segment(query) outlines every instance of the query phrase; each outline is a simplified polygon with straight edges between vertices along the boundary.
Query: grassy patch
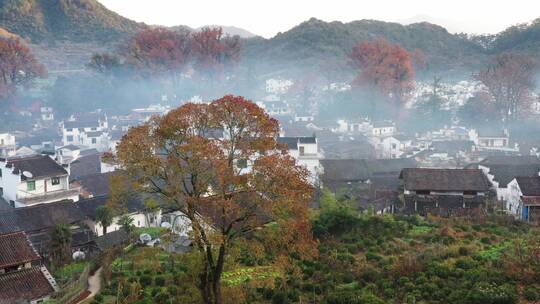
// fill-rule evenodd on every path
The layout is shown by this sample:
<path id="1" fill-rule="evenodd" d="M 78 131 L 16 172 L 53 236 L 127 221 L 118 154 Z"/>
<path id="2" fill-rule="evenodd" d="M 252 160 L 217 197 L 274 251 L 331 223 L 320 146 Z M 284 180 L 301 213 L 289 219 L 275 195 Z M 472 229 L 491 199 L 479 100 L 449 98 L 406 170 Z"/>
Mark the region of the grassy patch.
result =
<path id="1" fill-rule="evenodd" d="M 232 271 L 223 273 L 222 280 L 223 283 L 228 286 L 236 286 L 249 281 L 265 281 L 272 280 L 281 276 L 279 272 L 275 271 L 272 267 L 264 267 L 256 267 L 242 268 Z"/>
<path id="2" fill-rule="evenodd" d="M 492 261 L 496 261 L 500 259 L 504 251 L 505 250 L 509 247 L 510 243 L 509 241 L 505 241 L 490 247 L 489 248 L 478 253 L 478 255 L 482 258 Z"/>
<path id="3" fill-rule="evenodd" d="M 77 262 L 69 264 L 66 265 L 54 271 L 54 276 L 57 281 L 62 282 L 66 282 L 77 278 L 81 275 L 85 268 L 90 263 L 87 261 L 80 261 L 82 262 Z"/>

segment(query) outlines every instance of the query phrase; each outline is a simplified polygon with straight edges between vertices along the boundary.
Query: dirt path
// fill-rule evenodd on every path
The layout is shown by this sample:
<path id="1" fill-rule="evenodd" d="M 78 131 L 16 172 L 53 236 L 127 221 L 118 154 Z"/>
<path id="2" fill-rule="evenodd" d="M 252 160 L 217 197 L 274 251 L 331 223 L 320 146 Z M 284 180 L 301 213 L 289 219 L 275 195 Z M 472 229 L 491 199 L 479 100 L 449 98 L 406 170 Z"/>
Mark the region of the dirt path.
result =
<path id="1" fill-rule="evenodd" d="M 88 277 L 88 289 L 82 294 L 86 294 L 86 296 L 79 300 L 74 303 L 75 304 L 79 304 L 84 302 L 87 300 L 92 298 L 100 291 L 101 287 L 101 276 L 102 268 L 99 268 L 93 275 Z"/>
<path id="2" fill-rule="evenodd" d="M 101 287 L 101 276 L 102 268 L 99 268 L 94 274 L 88 278 L 88 282 L 89 286 L 88 289 L 90 293 L 89 297 L 93 297 L 100 291 Z"/>

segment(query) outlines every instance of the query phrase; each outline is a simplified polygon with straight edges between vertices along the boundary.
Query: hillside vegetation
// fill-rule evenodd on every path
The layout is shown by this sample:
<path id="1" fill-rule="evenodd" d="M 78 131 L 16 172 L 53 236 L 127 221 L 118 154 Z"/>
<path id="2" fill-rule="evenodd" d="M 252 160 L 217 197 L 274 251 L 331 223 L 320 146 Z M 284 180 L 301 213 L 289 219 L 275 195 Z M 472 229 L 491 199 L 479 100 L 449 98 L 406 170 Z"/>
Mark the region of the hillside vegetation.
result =
<path id="1" fill-rule="evenodd" d="M 398 44 L 410 51 L 421 50 L 426 56 L 433 68 L 459 67 L 468 64 L 483 53 L 483 49 L 477 44 L 463 36 L 451 34 L 442 27 L 427 23 L 418 23 L 405 26 L 400 24 L 371 20 L 361 20 L 348 23 L 336 22 L 326 22 L 312 18 L 286 32 L 281 33 L 270 39 L 264 39 L 260 38 L 247 40 L 245 53 L 247 58 L 256 61 L 268 62 L 268 65 L 289 66 L 319 66 L 326 69 L 326 63 L 334 63 L 338 68 L 347 64 L 347 57 L 353 46 L 362 41 L 371 40 L 382 38 Z"/>
<path id="2" fill-rule="evenodd" d="M 335 73 L 344 78 L 350 78 L 350 71 L 347 57 L 353 46 L 360 42 L 382 38 L 398 44 L 410 51 L 420 50 L 427 59 L 427 72 L 466 75 L 486 62 L 492 55 L 508 51 L 526 53 L 538 57 L 540 53 L 540 21 L 513 26 L 498 34 L 494 35 L 472 37 L 465 34 L 451 34 L 443 27 L 425 22 L 407 25 L 373 20 L 360 20 L 347 23 L 339 22 L 326 22 L 313 18 L 269 39 L 259 37 L 243 38 L 244 45 L 242 66 L 261 75 L 285 74 L 302 75 L 309 73 Z M 39 54 L 40 50 L 45 44 L 60 58 L 64 58 L 70 68 L 80 69 L 87 61 L 80 56 L 71 56 L 72 50 L 87 49 L 89 54 L 102 49 L 111 50 L 120 42 L 147 26 L 125 18 L 101 5 L 97 0 L 2 0 L 0 4 L 0 27 L 27 40 L 35 46 L 34 50 Z M 225 32 L 240 34 L 244 37 L 250 37 L 251 33 L 232 27 L 225 27 Z M 44 60 L 46 65 L 53 64 L 56 68 L 55 59 L 44 55 L 40 60 Z M 188 27 L 180 25 L 172 28 L 178 30 L 193 30 Z M 182 24 L 183 20 L 178 20 L 177 24 Z"/>
<path id="3" fill-rule="evenodd" d="M 409 217 L 358 215 L 347 208 L 334 206 L 321 212 L 314 220 L 314 232 L 319 241 L 319 256 L 313 260 L 296 260 L 296 265 L 284 271 L 279 265 L 268 263 L 271 258 L 241 245 L 235 251 L 241 263 L 228 265 L 223 279 L 225 303 L 261 303 L 283 304 L 294 303 L 361 304 L 414 303 L 496 304 L 539 303 L 540 295 L 539 229 L 499 218 L 469 220 L 465 219 L 450 220 Z M 104 266 L 105 272 L 110 274 L 110 282 L 93 303 L 114 303 L 125 300 L 129 303 L 201 303 L 196 286 L 198 278 L 195 274 L 198 266 L 196 254 L 171 255 L 157 248 L 136 248 L 127 255 L 123 254 Z"/>
<path id="4" fill-rule="evenodd" d="M 75 42 L 99 41 L 106 42 L 112 42 L 132 34 L 146 26 L 123 17 L 107 9 L 96 0 L 2 0 L 0 4 L 0 26 L 7 30 L 33 42 L 52 42 L 49 40 L 67 40 Z"/>

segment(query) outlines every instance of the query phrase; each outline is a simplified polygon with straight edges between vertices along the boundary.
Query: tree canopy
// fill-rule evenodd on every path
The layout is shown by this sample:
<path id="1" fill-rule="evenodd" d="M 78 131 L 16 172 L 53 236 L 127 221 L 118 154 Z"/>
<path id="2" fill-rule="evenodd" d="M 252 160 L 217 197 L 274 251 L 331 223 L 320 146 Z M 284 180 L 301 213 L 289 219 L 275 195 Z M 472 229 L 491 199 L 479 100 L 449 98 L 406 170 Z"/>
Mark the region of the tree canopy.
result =
<path id="1" fill-rule="evenodd" d="M 270 231 L 275 241 L 273 249 L 288 254 L 309 255 L 313 250 L 308 208 L 312 193 L 307 170 L 296 165 L 294 161 L 276 141 L 279 131 L 278 123 L 252 102 L 243 98 L 229 95 L 207 104 L 186 104 L 161 117 L 157 117 L 145 124 L 130 130 L 118 146 L 118 159 L 139 190 L 155 194 L 170 208 L 181 212 L 189 223 L 196 248 L 200 254 L 203 266 L 200 276 L 200 290 L 205 303 L 222 303 L 220 278 L 224 270 L 225 260 L 230 249 L 236 241 L 249 238 L 255 231 L 270 224 Z"/>

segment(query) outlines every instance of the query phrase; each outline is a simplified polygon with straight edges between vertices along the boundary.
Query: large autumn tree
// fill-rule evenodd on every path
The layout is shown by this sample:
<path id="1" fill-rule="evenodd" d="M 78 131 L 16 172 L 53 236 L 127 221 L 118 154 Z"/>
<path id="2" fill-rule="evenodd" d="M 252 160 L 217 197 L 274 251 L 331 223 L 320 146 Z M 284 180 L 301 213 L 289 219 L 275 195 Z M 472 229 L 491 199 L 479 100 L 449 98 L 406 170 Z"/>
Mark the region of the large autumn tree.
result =
<path id="1" fill-rule="evenodd" d="M 503 53 L 494 58 L 487 68 L 475 75 L 475 78 L 482 83 L 486 87 L 502 117 L 508 122 L 515 121 L 523 110 L 527 109 L 535 86 L 535 80 L 537 69 L 537 64 L 532 58 L 522 55 L 507 53 Z"/>
<path id="2" fill-rule="evenodd" d="M 393 44 L 383 39 L 367 42 L 363 42 L 355 46 L 349 56 L 353 67 L 359 70 L 358 74 L 354 81 L 354 85 L 363 86 L 375 89 L 384 96 L 388 98 L 394 105 L 399 106 L 403 105 L 408 99 L 414 87 L 414 76 L 413 61 L 409 52 L 401 47 L 397 44 Z"/>
<path id="3" fill-rule="evenodd" d="M 270 226 L 274 236 L 280 238 L 277 244 L 292 254 L 305 254 L 313 250 L 307 203 L 311 200 L 312 189 L 308 181 L 308 171 L 296 165 L 294 160 L 275 142 L 280 130 L 277 121 L 271 118 L 258 106 L 242 97 L 227 96 L 207 104 L 186 104 L 165 115 L 138 127 L 130 129 L 118 146 L 117 155 L 119 162 L 138 189 L 157 195 L 169 208 L 180 211 L 187 220 L 191 229 L 195 247 L 200 254 L 202 265 L 199 285 L 204 303 L 222 303 L 220 279 L 231 247 L 240 240 L 248 240 L 255 230 Z"/>
<path id="4" fill-rule="evenodd" d="M 39 63 L 28 47 L 19 38 L 0 38 L 0 101 L 5 101 L 14 96 L 18 87 L 26 87 L 31 85 L 36 78 L 44 78 L 46 75 L 45 67 Z"/>

